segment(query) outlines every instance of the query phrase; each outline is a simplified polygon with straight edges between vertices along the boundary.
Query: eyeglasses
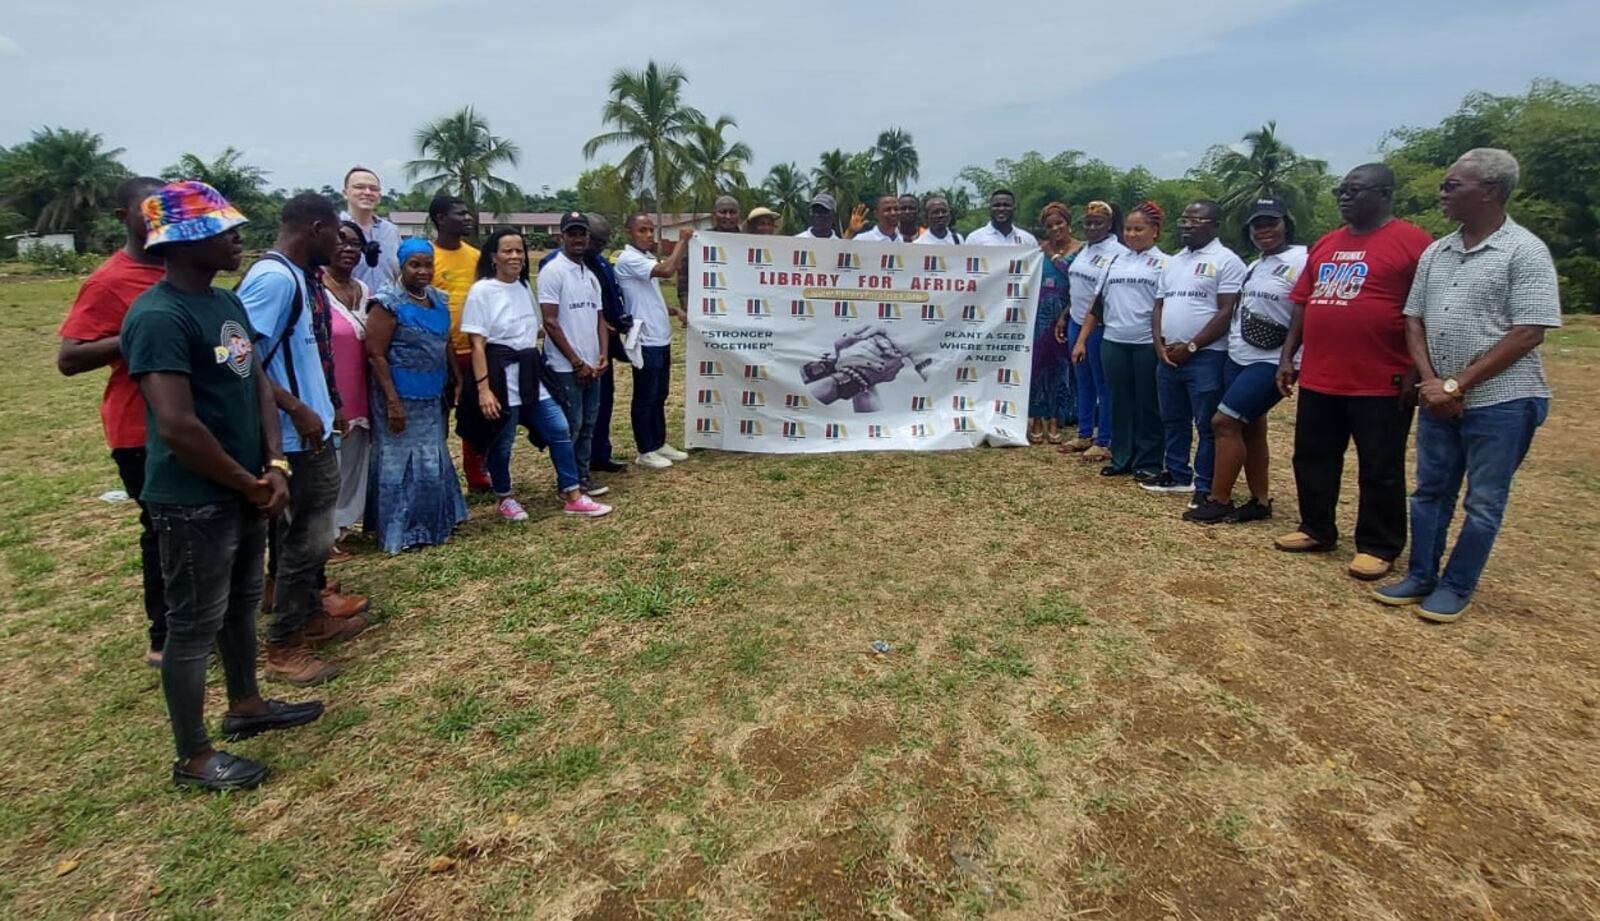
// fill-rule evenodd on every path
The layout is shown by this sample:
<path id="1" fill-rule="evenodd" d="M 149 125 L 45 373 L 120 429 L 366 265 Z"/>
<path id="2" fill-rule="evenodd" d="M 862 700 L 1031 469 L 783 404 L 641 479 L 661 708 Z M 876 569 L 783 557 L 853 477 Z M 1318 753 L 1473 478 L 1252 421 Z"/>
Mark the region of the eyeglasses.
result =
<path id="1" fill-rule="evenodd" d="M 363 243 L 349 238 L 341 237 L 338 244 L 338 249 L 344 249 L 361 250 L 365 248 Z"/>
<path id="2" fill-rule="evenodd" d="M 1177 222 L 1179 227 L 1193 227 L 1216 223 L 1215 219 L 1205 218 L 1192 218 L 1180 217 Z"/>

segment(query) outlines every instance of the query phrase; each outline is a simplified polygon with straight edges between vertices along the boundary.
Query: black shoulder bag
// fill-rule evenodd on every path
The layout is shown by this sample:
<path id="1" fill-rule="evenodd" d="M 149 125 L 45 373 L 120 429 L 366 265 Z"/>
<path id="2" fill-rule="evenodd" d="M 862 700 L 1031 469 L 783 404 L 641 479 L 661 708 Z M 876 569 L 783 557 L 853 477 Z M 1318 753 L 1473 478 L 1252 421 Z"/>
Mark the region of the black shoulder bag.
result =
<path id="1" fill-rule="evenodd" d="M 1240 320 L 1240 336 L 1248 345 L 1265 350 L 1280 350 L 1286 340 L 1288 328 L 1268 317 L 1250 310 L 1244 303 L 1244 291 L 1255 271 L 1260 266 L 1260 261 L 1248 271 L 1241 285 Z"/>

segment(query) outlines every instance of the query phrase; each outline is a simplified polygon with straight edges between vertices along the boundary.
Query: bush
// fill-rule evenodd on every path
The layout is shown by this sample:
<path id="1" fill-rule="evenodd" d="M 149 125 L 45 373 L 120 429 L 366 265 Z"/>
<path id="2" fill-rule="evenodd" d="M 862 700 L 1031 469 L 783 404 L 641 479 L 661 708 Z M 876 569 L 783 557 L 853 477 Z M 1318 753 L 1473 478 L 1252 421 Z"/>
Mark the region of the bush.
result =
<path id="1" fill-rule="evenodd" d="M 1559 277 L 1561 305 L 1564 313 L 1582 313 L 1589 314 L 1600 313 L 1600 260 L 1583 254 L 1556 259 L 1555 262 Z"/>
<path id="2" fill-rule="evenodd" d="M 105 257 L 92 253 L 78 254 L 69 249 L 52 245 L 37 245 L 28 251 L 25 260 L 35 266 L 38 271 L 50 273 L 75 275 L 88 274 L 98 267 Z"/>

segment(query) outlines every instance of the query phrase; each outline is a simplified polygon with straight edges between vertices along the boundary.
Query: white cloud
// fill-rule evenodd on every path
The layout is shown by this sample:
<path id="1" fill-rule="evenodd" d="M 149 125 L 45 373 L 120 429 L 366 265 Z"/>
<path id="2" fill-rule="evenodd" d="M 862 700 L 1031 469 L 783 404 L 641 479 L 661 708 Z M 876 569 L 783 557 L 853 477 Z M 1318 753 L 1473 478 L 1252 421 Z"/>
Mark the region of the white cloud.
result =
<path id="1" fill-rule="evenodd" d="M 20 53 L 20 47 L 13 39 L 0 32 L 0 54 L 11 54 Z"/>

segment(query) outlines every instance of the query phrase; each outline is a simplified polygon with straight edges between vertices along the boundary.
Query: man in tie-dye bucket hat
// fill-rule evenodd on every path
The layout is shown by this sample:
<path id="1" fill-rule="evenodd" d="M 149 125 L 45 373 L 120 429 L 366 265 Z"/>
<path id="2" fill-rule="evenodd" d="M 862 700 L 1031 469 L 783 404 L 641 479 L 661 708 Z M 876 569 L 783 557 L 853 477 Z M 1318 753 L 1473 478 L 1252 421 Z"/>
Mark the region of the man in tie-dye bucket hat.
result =
<path id="1" fill-rule="evenodd" d="M 159 536 L 169 628 L 160 672 L 177 754 L 171 773 L 175 784 L 217 790 L 254 787 L 267 776 L 267 766 L 214 749 L 207 734 L 203 711 L 208 654 L 216 646 L 226 679 L 229 707 L 221 722 L 224 738 L 235 740 L 311 722 L 323 713 L 321 701 L 294 704 L 262 698 L 257 688 L 255 615 L 262 589 L 267 518 L 278 515 L 288 502 L 288 468 L 279 449 L 278 419 L 270 387 L 252 348 L 253 332 L 238 297 L 212 285 L 216 273 L 239 268 L 243 246 L 237 228 L 247 220 L 211 186 L 190 180 L 166 184 L 140 206 L 147 228 L 146 249 L 164 257 L 165 277 L 132 303 L 120 339 L 131 377 L 138 383 L 147 405 L 146 477 L 143 496 Z"/>

